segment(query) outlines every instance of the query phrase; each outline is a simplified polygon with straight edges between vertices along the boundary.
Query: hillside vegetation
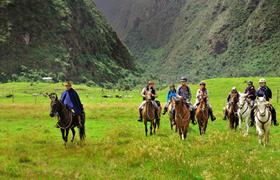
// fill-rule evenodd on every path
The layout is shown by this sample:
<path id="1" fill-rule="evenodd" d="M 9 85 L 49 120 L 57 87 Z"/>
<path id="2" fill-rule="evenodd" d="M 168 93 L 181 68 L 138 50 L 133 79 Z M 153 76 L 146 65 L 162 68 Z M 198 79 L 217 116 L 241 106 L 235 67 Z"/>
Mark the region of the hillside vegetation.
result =
<path id="1" fill-rule="evenodd" d="M 173 81 L 182 75 L 186 75 L 195 81 L 202 78 L 216 77 L 257 76 L 269 75 L 270 76 L 279 76 L 280 54 L 280 1 L 276 0 L 240 0 L 236 1 L 228 0 L 181 0 L 177 1 L 169 0 L 153 0 L 149 1 L 127 0 L 111 1 L 113 0 L 94 0 L 98 6 L 107 17 L 115 29 L 138 59 L 137 60 L 140 65 L 146 69 L 148 73 L 158 72 L 160 78 L 166 80 Z"/>
<path id="2" fill-rule="evenodd" d="M 57 80 L 71 79 L 77 82 L 88 82 L 92 84 L 115 83 L 131 74 L 131 71 L 135 70 L 134 61 L 130 53 L 124 44 L 119 39 L 116 34 L 108 24 L 91 0 L 1 0 L 0 5 L 0 82 L 4 82 L 8 80 L 37 80 L 44 76 L 50 76 Z"/>
<path id="3" fill-rule="evenodd" d="M 271 127 L 270 144 L 264 148 L 258 144 L 258 139 L 254 128 L 250 128 L 249 137 L 243 137 L 240 131 L 235 132 L 228 129 L 228 121 L 222 121 L 222 110 L 228 93 L 233 85 L 241 91 L 247 86 L 244 82 L 247 78 L 206 79 L 212 106 L 218 119 L 214 122 L 210 122 L 205 136 L 200 136 L 197 126 L 190 125 L 190 132 L 186 141 L 180 140 L 179 135 L 170 130 L 168 117 L 164 116 L 161 120 L 161 128 L 155 136 L 145 136 L 143 123 L 137 122 L 137 109 L 142 100 L 139 94 L 141 89 L 132 91 L 115 91 L 98 88 L 91 88 L 84 85 L 73 85 L 80 95 L 86 111 L 86 140 L 84 144 L 79 143 L 78 139 L 64 148 L 60 132 L 55 126 L 57 118 L 51 119 L 49 115 L 50 110 L 49 99 L 40 93 L 55 92 L 59 94 L 65 89 L 61 84 L 37 83 L 8 83 L 0 85 L 0 155 L 0 179 L 142 179 L 264 179 L 279 179 L 280 157 L 280 136 L 279 127 Z M 274 93 L 273 103 L 279 114 L 280 106 L 276 100 L 277 90 L 280 89 L 279 78 L 267 78 L 268 84 Z M 159 91 L 159 100 L 164 104 L 166 90 Z M 122 95 L 124 98 L 102 98 L 101 95 Z M 6 98 L 10 93 L 14 93 L 14 104 L 12 98 Z M 191 85 L 191 89 L 194 93 L 198 85 Z M 256 83 L 259 78 L 250 78 Z"/>

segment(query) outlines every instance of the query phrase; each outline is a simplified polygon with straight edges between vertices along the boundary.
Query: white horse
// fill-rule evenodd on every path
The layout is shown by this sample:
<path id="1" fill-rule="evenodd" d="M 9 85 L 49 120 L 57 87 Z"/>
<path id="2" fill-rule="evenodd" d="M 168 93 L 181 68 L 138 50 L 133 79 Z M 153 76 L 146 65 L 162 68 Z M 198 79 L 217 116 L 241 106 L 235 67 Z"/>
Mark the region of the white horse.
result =
<path id="1" fill-rule="evenodd" d="M 244 130 L 243 128 L 244 136 L 247 136 L 249 134 L 249 130 L 251 119 L 251 111 L 252 109 L 249 101 L 247 97 L 247 94 L 240 94 L 239 103 L 238 115 L 239 121 L 239 127 L 242 131 L 242 122 L 245 122 L 245 127 Z"/>
<path id="2" fill-rule="evenodd" d="M 272 118 L 271 113 L 266 100 L 264 97 L 258 97 L 256 101 L 256 111 L 255 116 L 256 128 L 258 135 L 260 145 L 261 144 L 265 146 L 269 141 L 269 135 L 271 124 L 271 120 Z"/>

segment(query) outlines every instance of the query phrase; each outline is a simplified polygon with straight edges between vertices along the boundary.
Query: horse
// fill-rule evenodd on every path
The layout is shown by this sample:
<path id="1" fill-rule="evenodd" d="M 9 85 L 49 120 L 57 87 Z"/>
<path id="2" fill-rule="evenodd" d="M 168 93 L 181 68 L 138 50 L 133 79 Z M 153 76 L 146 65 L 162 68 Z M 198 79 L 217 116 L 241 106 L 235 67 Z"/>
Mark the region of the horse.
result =
<path id="1" fill-rule="evenodd" d="M 175 101 L 173 97 L 172 99 L 168 106 L 168 112 L 170 124 L 171 130 L 173 130 L 173 126 L 176 125 L 175 118 L 173 113 L 173 109 L 175 105 Z"/>
<path id="2" fill-rule="evenodd" d="M 252 108 L 251 108 L 249 100 L 246 94 L 240 94 L 238 105 L 239 106 L 238 110 L 239 126 L 239 127 L 242 131 L 242 121 L 245 122 L 245 126 L 246 126 L 243 131 L 244 132 L 244 136 L 247 136 L 249 134 L 249 130 L 251 119 L 251 114 Z"/>
<path id="3" fill-rule="evenodd" d="M 180 136 L 182 140 L 185 140 L 187 136 L 190 120 L 190 111 L 186 104 L 184 99 L 182 98 L 184 97 L 179 97 L 179 98 L 175 100 L 175 112 L 176 130 L 177 128 L 179 132 L 179 136 Z"/>
<path id="4" fill-rule="evenodd" d="M 238 112 L 238 98 L 237 94 L 233 94 L 235 95 L 231 95 L 231 101 L 228 108 L 227 118 L 229 119 L 229 125 L 230 129 L 232 129 L 236 130 L 238 126 L 239 121 Z"/>
<path id="5" fill-rule="evenodd" d="M 82 127 L 79 127 L 78 117 L 72 113 L 72 111 L 68 109 L 67 108 L 64 104 L 60 101 L 55 93 L 52 93 L 48 95 L 51 100 L 51 105 L 50 103 L 51 108 L 50 117 L 54 117 L 54 116 L 58 115 L 59 122 L 58 123 L 58 127 L 60 128 L 62 136 L 62 138 L 64 141 L 65 147 L 69 139 L 68 138 L 69 131 L 71 128 L 72 133 L 72 137 L 71 142 L 73 142 L 75 138 L 75 135 L 76 133 L 74 128 L 77 127 L 79 128 L 79 133 L 80 139 L 82 142 L 85 138 L 85 116 L 83 113 L 81 116 L 81 123 Z"/>
<path id="6" fill-rule="evenodd" d="M 157 124 L 155 119 L 156 119 L 155 111 L 156 111 L 152 101 L 152 95 L 149 91 L 145 96 L 146 102 L 144 106 L 144 108 L 142 112 L 142 116 L 144 120 L 145 129 L 146 137 L 148 132 L 147 123 L 150 122 L 150 135 L 155 134 L 156 132 L 156 128 Z"/>
<path id="7" fill-rule="evenodd" d="M 258 135 L 260 145 L 261 144 L 265 146 L 268 144 L 269 140 L 269 136 L 271 124 L 271 121 L 272 117 L 271 112 L 269 108 L 269 106 L 265 98 L 263 97 L 258 97 L 256 100 L 255 116 L 256 128 Z"/>
<path id="8" fill-rule="evenodd" d="M 209 108 L 207 106 L 207 96 L 203 94 L 201 94 L 199 99 L 200 99 L 199 105 L 196 110 L 195 113 L 197 114 L 195 115 L 198 122 L 199 126 L 200 135 L 202 135 L 206 133 L 207 123 L 208 125 L 209 113 Z"/>

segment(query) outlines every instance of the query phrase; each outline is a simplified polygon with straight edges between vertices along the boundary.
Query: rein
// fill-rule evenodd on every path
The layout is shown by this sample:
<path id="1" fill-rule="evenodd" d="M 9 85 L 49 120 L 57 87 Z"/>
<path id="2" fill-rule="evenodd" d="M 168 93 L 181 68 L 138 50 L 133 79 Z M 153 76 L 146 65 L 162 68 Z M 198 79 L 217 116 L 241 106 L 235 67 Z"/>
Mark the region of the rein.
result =
<path id="1" fill-rule="evenodd" d="M 261 113 L 259 109 L 258 107 L 256 115 L 258 121 L 263 124 L 263 125 L 267 123 L 270 119 L 271 114 L 269 113 L 268 112 L 268 117 L 266 121 L 264 122 L 260 120 L 258 114 Z M 266 109 L 267 111 L 267 107 L 265 107 L 265 111 Z M 261 115 L 263 118 L 265 115 L 264 116 Z M 266 115 L 266 111 L 265 112 Z"/>
<path id="2" fill-rule="evenodd" d="M 242 115 L 244 115 L 247 111 L 249 108 L 249 106 L 247 101 L 246 99 L 242 105 L 241 105 L 240 109 L 241 111 L 244 107 L 246 103 L 247 107 L 246 108 L 241 114 Z"/>

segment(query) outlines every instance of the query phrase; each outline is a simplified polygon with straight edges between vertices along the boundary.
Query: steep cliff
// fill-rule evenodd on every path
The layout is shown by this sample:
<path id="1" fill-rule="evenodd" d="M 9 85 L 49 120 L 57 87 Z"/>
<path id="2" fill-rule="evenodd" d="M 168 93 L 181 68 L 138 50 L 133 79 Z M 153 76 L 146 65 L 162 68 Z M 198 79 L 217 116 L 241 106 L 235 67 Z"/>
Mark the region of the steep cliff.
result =
<path id="1" fill-rule="evenodd" d="M 114 83 L 126 76 L 135 69 L 134 61 L 127 48 L 119 39 L 117 35 L 96 8 L 95 4 L 90 0 L 5 0 L 0 3 L 1 24 L 0 27 L 0 65 L 1 81 L 12 79 L 23 78 L 39 79 L 42 76 L 51 76 L 59 80 L 70 79 L 81 82 L 93 81 L 97 83 L 110 82 Z"/>

